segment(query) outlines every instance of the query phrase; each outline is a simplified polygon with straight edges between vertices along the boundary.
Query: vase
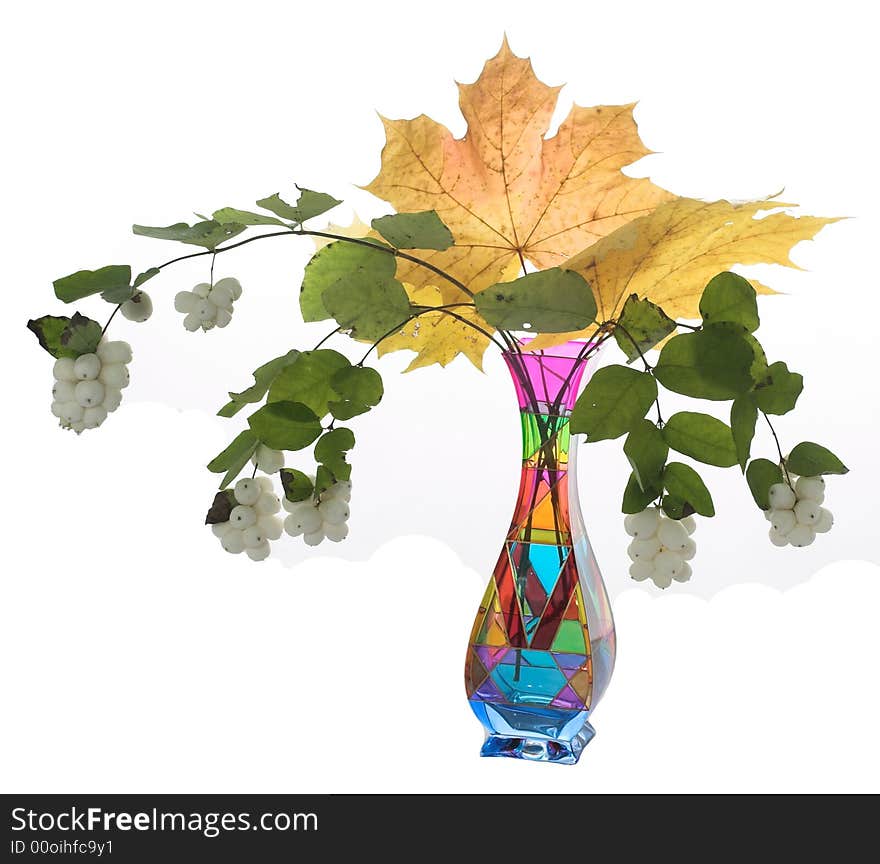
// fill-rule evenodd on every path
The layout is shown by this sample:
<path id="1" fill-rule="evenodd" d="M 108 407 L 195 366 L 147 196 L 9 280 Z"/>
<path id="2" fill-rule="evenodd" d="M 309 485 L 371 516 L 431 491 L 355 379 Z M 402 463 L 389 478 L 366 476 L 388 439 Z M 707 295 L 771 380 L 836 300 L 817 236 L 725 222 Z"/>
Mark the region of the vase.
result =
<path id="1" fill-rule="evenodd" d="M 595 358 L 591 344 L 571 342 L 544 352 L 529 352 L 527 343 L 504 356 L 516 390 L 522 434 L 522 461 L 520 485 L 510 529 L 473 625 L 466 659 L 465 678 L 470 706 L 487 731 L 481 755 L 573 764 L 595 733 L 589 719 L 606 688 L 614 666 L 616 648 L 614 624 L 607 593 L 581 515 L 576 478 L 577 438 L 570 435 L 569 418 L 580 387 Z"/>

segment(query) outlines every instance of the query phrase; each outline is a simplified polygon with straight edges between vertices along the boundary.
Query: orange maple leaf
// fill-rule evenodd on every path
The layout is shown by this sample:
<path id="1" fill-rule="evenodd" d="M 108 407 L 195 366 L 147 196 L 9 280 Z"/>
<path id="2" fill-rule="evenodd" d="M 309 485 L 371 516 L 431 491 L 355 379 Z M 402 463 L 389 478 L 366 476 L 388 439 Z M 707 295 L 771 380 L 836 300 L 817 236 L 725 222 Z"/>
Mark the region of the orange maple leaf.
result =
<path id="1" fill-rule="evenodd" d="M 545 138 L 561 87 L 546 86 L 535 76 L 530 61 L 513 55 L 505 38 L 497 55 L 488 61 L 475 84 L 459 84 L 460 108 L 468 124 L 467 133 L 459 140 L 444 126 L 423 115 L 411 120 L 383 120 L 387 136 L 379 174 L 365 189 L 392 204 L 399 213 L 435 209 L 455 236 L 455 245 L 446 251 L 421 250 L 415 253 L 453 276 L 475 293 L 496 282 L 512 279 L 527 260 L 540 269 L 556 266 L 629 221 L 651 212 L 658 204 L 676 197 L 647 180 L 628 177 L 619 170 L 651 152 L 640 141 L 633 115 L 633 104 L 587 108 L 575 105 L 553 138 Z M 436 275 L 404 260 L 398 264 L 398 278 L 417 287 L 436 282 Z"/>

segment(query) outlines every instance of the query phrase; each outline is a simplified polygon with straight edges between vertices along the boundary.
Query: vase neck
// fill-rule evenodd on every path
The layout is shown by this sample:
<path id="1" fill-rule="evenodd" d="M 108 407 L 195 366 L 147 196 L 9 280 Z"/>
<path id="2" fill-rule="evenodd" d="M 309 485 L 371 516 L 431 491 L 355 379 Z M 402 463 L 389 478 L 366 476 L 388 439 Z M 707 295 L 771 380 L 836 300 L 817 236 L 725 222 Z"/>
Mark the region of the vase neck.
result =
<path id="1" fill-rule="evenodd" d="M 569 415 L 574 405 L 583 376 L 595 355 L 582 359 L 590 343 L 570 342 L 544 352 L 516 351 L 504 351 L 504 358 L 514 384 L 520 409 L 524 413 L 557 417 Z"/>

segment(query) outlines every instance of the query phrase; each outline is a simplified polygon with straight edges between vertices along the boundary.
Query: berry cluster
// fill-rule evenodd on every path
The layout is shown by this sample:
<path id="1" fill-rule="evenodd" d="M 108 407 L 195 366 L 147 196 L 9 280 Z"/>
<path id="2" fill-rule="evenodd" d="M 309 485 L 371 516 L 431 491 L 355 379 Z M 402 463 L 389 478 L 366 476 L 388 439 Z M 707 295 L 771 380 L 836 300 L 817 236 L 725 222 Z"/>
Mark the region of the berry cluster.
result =
<path id="1" fill-rule="evenodd" d="M 220 539 L 223 549 L 232 554 L 240 554 L 243 550 L 252 561 L 262 561 L 270 555 L 270 541 L 278 540 L 282 533 L 282 522 L 276 514 L 280 511 L 280 501 L 274 493 L 271 479 L 267 477 L 241 479 L 234 485 L 233 494 L 236 504 L 230 512 L 228 521 L 212 524 L 212 532 Z"/>
<path id="2" fill-rule="evenodd" d="M 639 581 L 650 578 L 658 588 L 668 588 L 674 580 L 681 582 L 688 581 L 693 573 L 688 562 L 694 557 L 696 550 L 695 542 L 690 536 L 695 532 L 696 524 L 692 516 L 677 520 L 666 517 L 659 508 L 652 506 L 639 513 L 626 516 L 624 523 L 625 530 L 633 539 L 627 550 L 632 562 L 629 571 L 632 578 Z"/>
<path id="3" fill-rule="evenodd" d="M 291 536 L 296 537 L 302 535 L 305 543 L 310 546 L 316 546 L 326 539 L 336 543 L 344 540 L 348 534 L 349 505 L 352 485 L 348 480 L 337 483 L 321 494 L 319 499 L 310 498 L 304 501 L 292 502 L 285 498 L 282 503 L 285 509 L 289 514 L 284 523 L 284 529 Z"/>
<path id="4" fill-rule="evenodd" d="M 829 510 L 821 506 L 824 500 L 825 482 L 822 476 L 810 477 L 788 475 L 794 486 L 784 483 L 777 483 L 770 487 L 769 496 L 770 509 L 764 513 L 771 526 L 768 536 L 774 545 L 782 547 L 788 545 L 799 547 L 809 546 L 815 539 L 816 534 L 829 532 L 833 524 L 833 515 Z"/>
<path id="5" fill-rule="evenodd" d="M 95 353 L 83 354 L 76 358 L 60 358 L 55 362 L 53 370 L 55 381 L 52 392 L 53 400 L 51 408 L 53 415 L 59 418 L 59 424 L 78 433 L 100 426 L 111 412 L 120 406 L 122 395 L 121 390 L 129 385 L 128 365 L 132 358 L 131 347 L 124 341 L 101 342 Z"/>
<path id="6" fill-rule="evenodd" d="M 230 323 L 233 311 L 233 302 L 241 297 L 242 289 L 239 281 L 231 276 L 219 280 L 213 286 L 208 283 L 198 283 L 192 291 L 182 291 L 177 294 L 174 301 L 175 309 L 184 314 L 184 327 L 189 331 L 200 329 L 207 331 L 216 326 L 222 328 Z"/>

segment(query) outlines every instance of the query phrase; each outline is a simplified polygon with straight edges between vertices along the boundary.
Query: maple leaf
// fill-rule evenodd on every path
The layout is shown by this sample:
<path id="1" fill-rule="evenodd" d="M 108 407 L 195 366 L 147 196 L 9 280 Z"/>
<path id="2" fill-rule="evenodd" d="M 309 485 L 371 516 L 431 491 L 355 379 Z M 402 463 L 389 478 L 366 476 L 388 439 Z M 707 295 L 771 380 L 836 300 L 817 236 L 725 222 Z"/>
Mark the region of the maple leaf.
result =
<path id="1" fill-rule="evenodd" d="M 482 358 L 490 340 L 472 327 L 447 314 L 431 311 L 408 323 L 398 333 L 380 342 L 378 349 L 379 356 L 395 351 L 408 350 L 416 352 L 416 356 L 404 371 L 407 372 L 436 363 L 444 367 L 460 353 L 465 355 L 478 369 L 482 370 Z M 429 285 L 415 286 L 404 283 L 405 287 L 412 303 L 427 306 L 436 306 L 459 302 L 462 294 L 452 286 L 447 289 Z M 452 311 L 490 333 L 493 328 L 479 316 L 474 308 L 463 306 Z"/>
<path id="2" fill-rule="evenodd" d="M 645 179 L 629 178 L 619 170 L 651 152 L 640 141 L 632 114 L 634 104 L 588 108 L 574 106 L 554 137 L 545 140 L 560 88 L 546 85 L 535 76 L 530 61 L 513 55 L 505 39 L 497 55 L 488 61 L 475 84 L 459 85 L 460 107 L 468 125 L 466 136 L 456 140 L 447 128 L 424 115 L 411 120 L 383 120 L 387 137 L 379 175 L 365 188 L 403 212 L 435 210 L 455 237 L 455 246 L 441 252 L 425 250 L 414 254 L 448 272 L 475 293 L 492 284 L 514 278 L 526 259 L 541 269 L 558 265 L 592 243 L 674 196 Z M 404 260 L 398 264 L 398 279 L 418 287 L 437 281 L 435 274 Z"/>
<path id="3" fill-rule="evenodd" d="M 376 232 L 372 231 L 371 227 L 363 222 L 355 212 L 352 221 L 349 225 L 345 226 L 331 222 L 329 222 L 325 228 L 321 229 L 325 232 L 348 238 L 362 238 L 370 235 L 377 239 L 381 239 Z M 332 238 L 313 236 L 312 240 L 317 251 L 333 242 Z"/>
<path id="4" fill-rule="evenodd" d="M 661 306 L 669 317 L 688 319 L 700 318 L 699 301 L 704 287 L 713 276 L 738 264 L 772 263 L 800 269 L 790 258 L 790 250 L 802 240 L 812 239 L 819 230 L 839 219 L 809 216 L 796 217 L 784 212 L 776 212 L 756 219 L 757 214 L 794 205 L 770 199 L 739 203 L 722 200 L 707 202 L 689 198 L 679 198 L 659 206 L 655 211 L 624 226 L 568 260 L 563 266 L 580 274 L 591 285 L 599 310 L 597 320 L 604 321 L 616 316 L 629 295 L 636 294 Z M 569 340 L 590 336 L 594 327 L 575 333 L 541 334 L 532 342 L 533 349 L 547 348 Z M 777 293 L 754 279 L 749 279 L 759 294 Z"/>

